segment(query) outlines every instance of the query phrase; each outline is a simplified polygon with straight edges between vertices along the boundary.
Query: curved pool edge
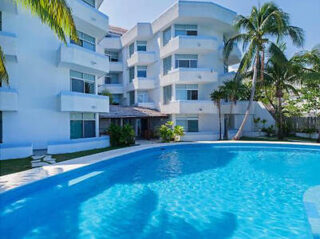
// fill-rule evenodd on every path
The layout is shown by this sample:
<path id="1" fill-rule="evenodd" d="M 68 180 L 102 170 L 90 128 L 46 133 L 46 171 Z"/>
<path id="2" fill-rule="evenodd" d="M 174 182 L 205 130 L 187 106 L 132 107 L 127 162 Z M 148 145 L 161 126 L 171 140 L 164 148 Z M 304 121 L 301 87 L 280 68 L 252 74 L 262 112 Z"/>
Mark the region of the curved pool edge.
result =
<path id="1" fill-rule="evenodd" d="M 304 194 L 303 199 L 305 211 L 307 216 L 308 220 L 314 239 L 319 239 L 320 237 L 320 185 L 309 188 Z"/>
<path id="2" fill-rule="evenodd" d="M 253 144 L 260 144 L 288 146 L 297 145 L 295 146 L 315 147 L 320 150 L 320 145 L 315 143 L 299 143 L 293 142 L 261 141 L 200 141 L 198 142 L 190 142 L 168 143 L 159 143 L 140 145 L 122 148 L 77 158 L 65 161 L 59 163 L 31 169 L 24 171 L 3 176 L 0 177 L 0 195 L 3 193 L 13 189 L 33 183 L 37 181 L 41 180 L 87 166 L 97 163 L 105 161 L 128 154 L 133 153 L 140 151 L 154 148 L 171 146 L 182 145 L 207 144 Z"/>

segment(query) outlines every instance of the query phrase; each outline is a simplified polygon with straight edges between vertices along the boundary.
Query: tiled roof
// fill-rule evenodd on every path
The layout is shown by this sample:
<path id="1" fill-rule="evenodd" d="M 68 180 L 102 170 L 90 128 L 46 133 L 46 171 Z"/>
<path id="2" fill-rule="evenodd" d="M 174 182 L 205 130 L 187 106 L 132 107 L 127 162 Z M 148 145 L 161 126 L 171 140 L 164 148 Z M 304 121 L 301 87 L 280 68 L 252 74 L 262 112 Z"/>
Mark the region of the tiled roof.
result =
<path id="1" fill-rule="evenodd" d="M 100 118 L 143 118 L 162 117 L 168 117 L 168 115 L 162 113 L 156 110 L 146 108 L 138 107 L 128 107 L 122 106 L 110 105 L 110 112 L 108 113 L 100 113 Z"/>
<path id="2" fill-rule="evenodd" d="M 128 31 L 128 30 L 123 28 L 109 25 L 109 31 L 112 32 L 117 33 L 121 35 L 122 35 Z"/>

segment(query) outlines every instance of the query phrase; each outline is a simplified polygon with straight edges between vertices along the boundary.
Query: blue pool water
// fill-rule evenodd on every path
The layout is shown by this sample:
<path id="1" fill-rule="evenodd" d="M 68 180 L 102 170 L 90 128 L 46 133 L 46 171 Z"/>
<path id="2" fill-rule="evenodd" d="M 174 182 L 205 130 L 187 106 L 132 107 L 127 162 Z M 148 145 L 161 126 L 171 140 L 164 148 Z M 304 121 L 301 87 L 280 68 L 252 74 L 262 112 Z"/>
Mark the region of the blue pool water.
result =
<path id="1" fill-rule="evenodd" d="M 312 238 L 303 206 L 303 194 L 309 187 L 320 184 L 320 149 L 315 147 L 299 146 L 284 146 L 257 144 L 228 144 L 210 145 L 177 145 L 138 152 L 86 167 L 1 194 L 0 213 L 0 234 L 2 239 L 7 238 L 146 238 L 212 238 L 216 239 L 233 238 L 284 238 L 296 239 Z"/>

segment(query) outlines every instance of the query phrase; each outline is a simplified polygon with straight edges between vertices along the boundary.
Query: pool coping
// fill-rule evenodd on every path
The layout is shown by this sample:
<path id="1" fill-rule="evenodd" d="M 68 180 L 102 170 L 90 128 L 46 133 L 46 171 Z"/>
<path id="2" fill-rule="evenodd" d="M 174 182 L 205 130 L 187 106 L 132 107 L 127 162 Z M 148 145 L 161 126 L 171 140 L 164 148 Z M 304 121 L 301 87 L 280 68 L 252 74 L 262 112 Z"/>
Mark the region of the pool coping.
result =
<path id="1" fill-rule="evenodd" d="M 153 148 L 177 145 L 211 144 L 265 144 L 282 145 L 317 146 L 320 150 L 320 145 L 315 143 L 286 142 L 262 141 L 201 141 L 197 142 L 162 143 L 149 144 L 134 146 L 108 151 L 64 161 L 56 164 L 49 165 L 20 172 L 3 176 L 0 177 L 0 195 L 10 190 L 30 184 L 43 179 L 51 177 L 93 164 L 104 161 L 131 153 Z M 303 199 L 305 210 L 313 235 L 314 239 L 320 239 L 320 185 L 309 188 L 305 193 Z"/>

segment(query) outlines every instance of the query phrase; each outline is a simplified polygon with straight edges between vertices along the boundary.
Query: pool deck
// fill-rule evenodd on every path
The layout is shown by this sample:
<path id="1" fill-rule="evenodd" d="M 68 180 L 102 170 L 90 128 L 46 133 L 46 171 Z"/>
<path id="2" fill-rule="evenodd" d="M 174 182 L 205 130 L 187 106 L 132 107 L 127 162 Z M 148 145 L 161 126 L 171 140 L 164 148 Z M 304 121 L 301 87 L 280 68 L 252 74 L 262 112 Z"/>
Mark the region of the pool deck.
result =
<path id="1" fill-rule="evenodd" d="M 152 148 L 173 145 L 173 143 L 154 143 L 152 144 L 146 144 L 124 148 L 113 150 L 69 160 L 59 163 L 32 169 L 16 173 L 3 176 L 0 177 L 0 194 L 12 189 L 35 182 L 36 181 L 50 177 L 99 162 L 130 153 Z M 304 201 L 305 209 L 313 234 L 314 239 L 320 239 L 320 185 L 311 188 L 306 191 L 304 195 Z M 203 141 L 201 142 L 182 142 L 176 144 L 182 145 L 187 144 L 235 144 L 233 143 L 242 144 L 248 144 L 252 143 L 257 144 L 298 145 L 318 146 L 320 150 L 320 144 L 306 143 L 277 142 L 263 141 Z"/>

